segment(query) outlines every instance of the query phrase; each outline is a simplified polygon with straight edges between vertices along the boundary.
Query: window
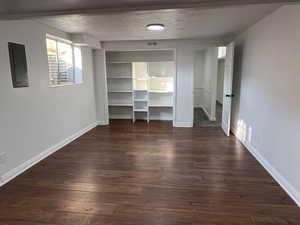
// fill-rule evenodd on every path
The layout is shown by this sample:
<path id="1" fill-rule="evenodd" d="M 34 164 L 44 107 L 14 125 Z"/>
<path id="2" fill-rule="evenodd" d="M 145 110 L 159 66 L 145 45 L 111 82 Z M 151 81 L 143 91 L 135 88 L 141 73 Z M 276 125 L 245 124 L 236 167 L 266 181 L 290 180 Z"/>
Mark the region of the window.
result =
<path id="1" fill-rule="evenodd" d="M 74 71 L 74 76 L 75 82 L 76 84 L 83 83 L 82 66 L 82 60 L 81 49 L 78 47 L 74 47 L 74 66 L 75 64 Z"/>
<path id="2" fill-rule="evenodd" d="M 58 86 L 63 85 L 78 84 L 83 83 L 82 62 L 81 53 L 81 49 L 78 47 L 76 47 L 69 43 L 57 40 L 50 38 L 46 38 L 48 60 L 49 74 L 50 86 Z"/>
<path id="3" fill-rule="evenodd" d="M 222 46 L 224 47 L 219 47 L 218 50 L 218 58 L 220 59 L 224 59 L 226 56 L 226 46 Z"/>

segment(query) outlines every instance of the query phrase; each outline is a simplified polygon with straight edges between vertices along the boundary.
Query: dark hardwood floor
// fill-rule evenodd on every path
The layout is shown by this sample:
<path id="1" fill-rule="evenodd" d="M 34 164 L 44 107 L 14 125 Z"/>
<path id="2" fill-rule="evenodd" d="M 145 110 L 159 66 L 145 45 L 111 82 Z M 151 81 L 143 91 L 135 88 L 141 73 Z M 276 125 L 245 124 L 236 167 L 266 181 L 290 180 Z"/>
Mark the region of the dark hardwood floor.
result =
<path id="1" fill-rule="evenodd" d="M 247 151 L 235 137 L 225 137 L 220 128 L 172 128 L 170 123 L 164 122 L 151 122 L 149 126 L 142 122 L 138 122 L 134 125 L 127 121 L 113 121 L 110 126 L 102 127 L 97 127 L 33 167 L 9 183 L 0 188 L 0 225 L 41 225 L 45 224 L 62 225 L 285 225 L 300 225 L 300 210 L 282 189 Z"/>

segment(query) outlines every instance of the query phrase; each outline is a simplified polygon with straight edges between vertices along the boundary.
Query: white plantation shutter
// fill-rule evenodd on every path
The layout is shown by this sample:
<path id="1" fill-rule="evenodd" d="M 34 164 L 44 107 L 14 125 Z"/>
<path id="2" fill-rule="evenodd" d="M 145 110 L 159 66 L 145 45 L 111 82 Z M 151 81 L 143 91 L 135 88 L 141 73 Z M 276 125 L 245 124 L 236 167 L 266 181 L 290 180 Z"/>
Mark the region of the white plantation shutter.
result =
<path id="1" fill-rule="evenodd" d="M 50 84 L 54 85 L 58 83 L 58 66 L 59 68 L 58 61 L 57 48 L 57 44 L 55 40 L 47 39 L 46 38 L 47 50 L 48 60 L 48 64 L 49 74 Z"/>
<path id="2" fill-rule="evenodd" d="M 81 62 L 81 49 L 77 47 L 75 48 L 70 44 L 59 41 L 52 39 L 46 38 L 47 49 L 48 61 L 49 73 L 50 85 L 54 86 L 58 85 L 62 85 L 78 83 L 82 83 L 83 78 Z M 75 74 L 74 61 L 76 68 L 76 81 L 75 78 Z M 80 62 L 80 67 L 76 65 Z M 76 51 L 77 54 L 75 54 L 75 49 Z"/>
<path id="3" fill-rule="evenodd" d="M 58 62 L 58 74 L 59 80 L 57 81 L 61 84 L 62 83 L 72 83 L 74 82 L 73 65 L 73 59 L 72 46 L 69 44 L 68 44 L 61 42 L 57 42 Z"/>

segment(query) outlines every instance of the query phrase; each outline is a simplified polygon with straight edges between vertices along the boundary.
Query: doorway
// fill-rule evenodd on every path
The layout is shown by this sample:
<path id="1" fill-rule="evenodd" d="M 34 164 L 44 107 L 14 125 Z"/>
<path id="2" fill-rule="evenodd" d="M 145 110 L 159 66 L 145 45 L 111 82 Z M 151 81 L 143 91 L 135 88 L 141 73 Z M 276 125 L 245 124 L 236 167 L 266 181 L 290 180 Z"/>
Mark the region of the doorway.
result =
<path id="1" fill-rule="evenodd" d="M 226 47 L 222 46 L 223 47 L 212 47 L 197 51 L 195 52 L 194 67 L 194 127 L 221 127 L 222 125 L 223 98 L 224 94 L 224 75 L 225 69 Z"/>

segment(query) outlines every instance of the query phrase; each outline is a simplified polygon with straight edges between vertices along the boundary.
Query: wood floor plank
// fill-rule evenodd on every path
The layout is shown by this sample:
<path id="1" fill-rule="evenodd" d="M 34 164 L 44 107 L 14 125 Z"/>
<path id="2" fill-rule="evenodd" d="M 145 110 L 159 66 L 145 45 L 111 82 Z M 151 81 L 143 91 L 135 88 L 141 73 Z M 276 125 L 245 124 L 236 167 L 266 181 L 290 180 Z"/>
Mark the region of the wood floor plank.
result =
<path id="1" fill-rule="evenodd" d="M 300 217 L 300 210 L 290 198 L 275 181 L 242 145 L 234 136 L 226 137 L 220 128 L 173 128 L 171 123 L 154 121 L 149 124 L 138 121 L 134 124 L 127 120 L 113 121 L 110 126 L 100 126 L 90 131 L 28 170 L 7 184 L 0 188 L 0 225 L 267 225 L 299 225 Z"/>

